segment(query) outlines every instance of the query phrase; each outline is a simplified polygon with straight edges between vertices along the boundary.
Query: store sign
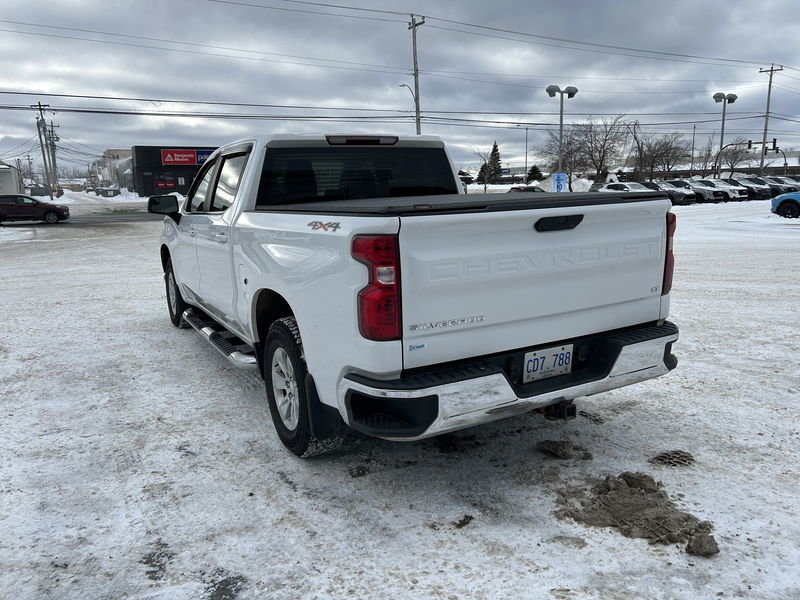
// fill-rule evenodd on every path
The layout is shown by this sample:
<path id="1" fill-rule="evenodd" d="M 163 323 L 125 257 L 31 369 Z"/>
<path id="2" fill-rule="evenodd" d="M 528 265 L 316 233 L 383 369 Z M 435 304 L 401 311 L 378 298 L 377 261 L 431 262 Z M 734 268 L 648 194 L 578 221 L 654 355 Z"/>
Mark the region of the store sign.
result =
<path id="1" fill-rule="evenodd" d="M 198 165 L 198 151 L 193 150 L 161 149 L 161 155 L 162 165 Z"/>
<path id="2" fill-rule="evenodd" d="M 200 165 L 204 164 L 208 158 L 213 152 L 212 150 L 196 150 L 196 156 L 197 164 Z"/>

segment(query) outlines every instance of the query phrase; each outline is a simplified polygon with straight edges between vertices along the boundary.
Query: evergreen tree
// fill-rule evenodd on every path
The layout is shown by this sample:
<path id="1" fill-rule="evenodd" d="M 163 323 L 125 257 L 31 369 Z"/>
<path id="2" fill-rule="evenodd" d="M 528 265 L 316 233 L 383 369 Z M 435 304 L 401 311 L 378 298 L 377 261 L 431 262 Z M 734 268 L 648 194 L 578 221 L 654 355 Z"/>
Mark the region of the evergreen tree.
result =
<path id="1" fill-rule="evenodd" d="M 540 170 L 538 166 L 534 165 L 530 167 L 527 177 L 526 183 L 532 181 L 540 181 L 544 179 L 544 177 Z"/>
<path id="2" fill-rule="evenodd" d="M 499 183 L 501 168 L 501 162 L 499 150 L 495 140 L 490 154 L 488 164 L 488 171 L 487 175 L 488 183 L 492 184 Z"/>
<path id="3" fill-rule="evenodd" d="M 491 182 L 487 180 L 486 174 L 487 168 L 487 164 L 482 164 L 479 170 L 476 181 L 481 184 L 486 184 Z"/>

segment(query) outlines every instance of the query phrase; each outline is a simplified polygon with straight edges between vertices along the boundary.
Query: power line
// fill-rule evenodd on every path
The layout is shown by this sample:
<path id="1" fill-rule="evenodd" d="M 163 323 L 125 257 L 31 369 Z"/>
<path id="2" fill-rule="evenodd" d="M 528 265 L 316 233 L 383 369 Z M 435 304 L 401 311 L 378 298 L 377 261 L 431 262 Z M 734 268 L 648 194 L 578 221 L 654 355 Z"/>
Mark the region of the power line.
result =
<path id="1" fill-rule="evenodd" d="M 615 90 L 590 90 L 582 90 L 587 93 L 602 94 L 627 95 L 652 95 L 675 94 L 705 94 L 709 90 L 670 90 L 648 91 L 637 91 L 627 90 L 623 91 Z M 421 72 L 421 74 L 432 77 L 496 85 L 527 88 L 532 89 L 541 89 L 541 86 L 516 83 L 503 82 L 454 76 L 434 74 L 430 72 Z M 736 88 L 739 89 L 746 89 L 757 88 L 767 86 L 765 84 Z"/>
<path id="2" fill-rule="evenodd" d="M 255 107 L 262 108 L 307 109 L 370 112 L 391 112 L 406 113 L 411 112 L 405 109 L 354 107 L 345 107 L 310 105 L 293 105 L 271 104 L 245 103 L 214 101 L 202 101 L 136 97 L 71 94 L 64 94 L 40 92 L 8 91 L 0 90 L 0 94 L 54 97 L 102 100 L 119 100 L 158 103 L 195 104 L 225 106 Z"/>
<path id="3" fill-rule="evenodd" d="M 212 49 L 270 56 L 335 63 L 339 63 L 347 65 L 361 66 L 408 71 L 406 67 L 373 64 L 324 58 L 295 55 L 216 45 L 134 35 L 116 32 L 107 32 L 94 30 L 51 25 L 27 22 L 0 19 L 0 23 L 12 24 L 83 33 L 88 33 L 110 37 L 121 37 L 140 40 Z M 86 40 L 90 42 L 99 40 Z"/>
<path id="4" fill-rule="evenodd" d="M 261 62 L 284 64 L 354 71 L 388 73 L 396 75 L 405 73 L 409 69 L 393 71 L 384 69 L 378 69 L 322 64 L 317 64 L 294 61 L 287 61 L 246 56 L 238 56 L 174 48 L 170 48 L 126 42 L 92 39 L 48 33 L 28 32 L 0 28 L 0 31 L 24 35 L 30 35 L 49 38 L 56 38 L 104 44 L 141 48 L 152 50 L 161 50 L 186 54 L 218 57 Z"/>
<path id="5" fill-rule="evenodd" d="M 764 62 L 720 57 L 713 57 L 622 46 L 553 36 L 549 36 L 478 24 L 432 16 L 426 14 L 426 18 L 446 23 L 500 33 L 504 33 L 526 37 L 606 49 L 643 54 L 652 54 L 679 59 L 694 59 L 730 63 L 739 65 L 758 66 Z M 404 15 L 409 13 L 368 8 L 303 0 L 277 0 L 284 2 L 363 12 Z M 250 7 L 283 10 L 289 10 L 257 4 L 226 0 L 208 0 L 213 2 L 242 5 Z M 328 13 L 314 13 L 332 16 L 353 16 Z M 422 15 L 423 13 L 411 10 L 412 14 Z"/>
<path id="6" fill-rule="evenodd" d="M 5 157 L 10 156 L 10 154 L 19 148 L 31 142 L 37 138 L 37 134 L 27 140 L 7 150 L 3 151 L 0 157 Z"/>
<path id="7" fill-rule="evenodd" d="M 639 58 L 643 59 L 706 65 L 722 67 L 747 68 L 743 65 L 713 62 L 655 56 L 643 56 L 639 54 L 622 53 L 618 51 L 614 51 L 591 48 L 582 48 L 559 44 L 537 41 L 525 40 L 492 34 L 440 26 L 431 24 L 429 28 L 497 39 L 500 39 L 522 43 L 574 50 L 584 52 L 597 53 L 623 56 L 631 58 Z"/>
<path id="8" fill-rule="evenodd" d="M 221 4 L 236 5 L 255 8 L 288 12 L 311 14 L 349 18 L 364 20 L 406 23 L 402 20 L 373 17 L 366 17 L 336 13 L 330 13 L 318 11 L 295 9 L 257 4 L 231 0 L 209 0 L 207 1 Z"/>

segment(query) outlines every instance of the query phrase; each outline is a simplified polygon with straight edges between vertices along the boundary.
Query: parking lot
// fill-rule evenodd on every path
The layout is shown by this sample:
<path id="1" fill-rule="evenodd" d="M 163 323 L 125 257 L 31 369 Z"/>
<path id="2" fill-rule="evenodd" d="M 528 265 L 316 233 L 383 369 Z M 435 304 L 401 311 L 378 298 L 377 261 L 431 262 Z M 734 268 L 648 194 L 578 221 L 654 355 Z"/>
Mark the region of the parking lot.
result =
<path id="1" fill-rule="evenodd" d="M 159 222 L 112 221 L 0 227 L 0 288 L 4 324 L 0 338 L 0 392 L 3 414 L 0 483 L 0 586 L 15 599 L 108 598 L 686 598 L 794 599 L 800 596 L 800 476 L 796 467 L 800 451 L 800 345 L 798 268 L 800 222 L 770 215 L 767 201 L 679 207 L 672 317 L 681 329 L 677 370 L 662 378 L 578 401 L 579 418 L 564 424 L 532 414 L 409 445 L 353 436 L 340 453 L 303 462 L 286 452 L 273 432 L 261 380 L 234 369 L 192 331 L 174 329 L 168 321 L 158 250 Z M 686 554 L 683 544 L 656 544 L 624 537 L 616 529 L 586 526 L 555 514 L 570 492 L 626 470 L 651 474 L 680 508 L 711 522 L 721 552 L 709 559 Z M 542 440 L 569 440 L 582 449 L 574 458 L 556 459 L 537 449 Z M 669 467 L 648 462 L 654 455 L 676 449 L 693 455 L 692 465 Z"/>

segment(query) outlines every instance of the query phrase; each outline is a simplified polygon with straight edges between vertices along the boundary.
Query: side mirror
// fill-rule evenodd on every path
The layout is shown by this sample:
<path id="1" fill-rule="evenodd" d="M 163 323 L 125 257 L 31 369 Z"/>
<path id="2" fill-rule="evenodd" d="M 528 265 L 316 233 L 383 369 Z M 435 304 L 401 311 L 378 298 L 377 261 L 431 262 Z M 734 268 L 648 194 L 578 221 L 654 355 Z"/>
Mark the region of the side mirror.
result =
<path id="1" fill-rule="evenodd" d="M 161 196 L 151 196 L 148 200 L 148 212 L 151 213 L 169 215 L 175 215 L 179 213 L 178 200 L 174 195 L 163 195 Z"/>

